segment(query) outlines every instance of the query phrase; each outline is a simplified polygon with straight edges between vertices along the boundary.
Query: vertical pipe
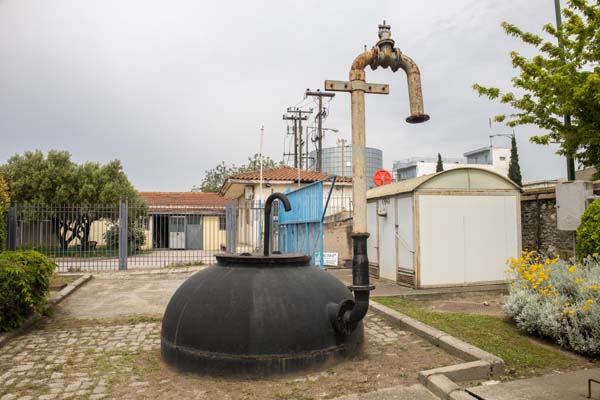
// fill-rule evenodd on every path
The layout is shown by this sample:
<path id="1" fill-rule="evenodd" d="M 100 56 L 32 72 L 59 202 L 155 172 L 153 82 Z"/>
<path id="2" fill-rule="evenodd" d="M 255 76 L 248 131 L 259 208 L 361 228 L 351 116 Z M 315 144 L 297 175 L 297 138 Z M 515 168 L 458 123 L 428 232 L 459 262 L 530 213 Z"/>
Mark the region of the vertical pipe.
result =
<path id="1" fill-rule="evenodd" d="M 354 233 L 367 233 L 366 218 L 366 187 L 365 164 L 365 148 L 366 144 L 365 135 L 365 117 L 364 90 L 354 89 L 351 93 L 352 136 L 352 162 L 353 184 L 353 200 L 355 204 L 353 216 L 353 229 Z M 351 71 L 350 77 L 351 81 L 358 80 L 364 82 L 365 76 L 364 71 Z"/>

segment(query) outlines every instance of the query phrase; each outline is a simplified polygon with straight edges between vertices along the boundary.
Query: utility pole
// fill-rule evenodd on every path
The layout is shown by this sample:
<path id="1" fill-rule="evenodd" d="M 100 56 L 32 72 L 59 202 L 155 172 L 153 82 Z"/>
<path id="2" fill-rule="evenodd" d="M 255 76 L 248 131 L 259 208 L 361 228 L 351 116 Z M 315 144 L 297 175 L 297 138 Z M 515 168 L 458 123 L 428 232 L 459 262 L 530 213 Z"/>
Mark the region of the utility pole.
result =
<path id="1" fill-rule="evenodd" d="M 283 114 L 283 120 L 290 120 L 294 121 L 294 168 L 302 169 L 303 150 L 303 146 L 304 142 L 302 138 L 302 121 L 309 119 L 307 114 L 312 113 L 312 109 L 305 111 L 295 108 L 288 107 L 287 114 Z"/>
<path id="2" fill-rule="evenodd" d="M 574 160 L 571 155 L 567 155 L 567 170 L 568 180 L 571 181 L 575 180 L 575 165 Z M 560 0 L 555 0 L 555 10 L 557 30 L 560 34 L 561 30 L 561 13 Z M 564 115 L 564 123 L 565 127 L 571 126 L 571 115 Z M 564 51 L 564 44 L 558 39 L 558 44 L 561 51 Z M 562 60 L 564 64 L 566 62 L 563 55 Z"/>
<path id="3" fill-rule="evenodd" d="M 310 96 L 318 98 L 318 107 L 319 111 L 316 116 L 318 127 L 317 126 L 318 131 L 316 140 L 317 144 L 317 150 L 316 169 L 318 172 L 322 172 L 322 141 L 323 135 L 322 124 L 322 120 L 325 115 L 325 111 L 323 107 L 322 101 L 323 97 L 333 98 L 335 95 L 335 93 L 322 92 L 318 88 L 316 92 L 309 89 L 306 90 L 305 97 Z"/>

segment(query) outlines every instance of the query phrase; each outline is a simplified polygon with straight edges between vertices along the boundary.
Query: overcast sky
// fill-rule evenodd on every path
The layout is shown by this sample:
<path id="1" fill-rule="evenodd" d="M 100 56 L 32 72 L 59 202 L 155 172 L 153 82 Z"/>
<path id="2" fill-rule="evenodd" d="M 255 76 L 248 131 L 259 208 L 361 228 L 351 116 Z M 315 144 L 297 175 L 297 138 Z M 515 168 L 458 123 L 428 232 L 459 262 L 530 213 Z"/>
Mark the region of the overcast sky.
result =
<path id="1" fill-rule="evenodd" d="M 324 79 L 346 80 L 353 57 L 377 42 L 377 26 L 384 19 L 390 24 L 395 45 L 416 61 L 421 70 L 425 109 L 432 117 L 426 124 L 410 125 L 404 121 L 409 112 L 405 73 L 367 69 L 367 82 L 390 84 L 390 95 L 366 95 L 367 144 L 384 150 L 384 167 L 390 169 L 394 160 L 417 156 L 456 156 L 489 143 L 488 117 L 508 111 L 496 103 L 478 97 L 471 87 L 474 82 L 510 88 L 511 68 L 508 52 L 514 49 L 531 54 L 518 40 L 504 35 L 499 23 L 510 21 L 525 29 L 539 32 L 544 23 L 555 21 L 552 0 L 476 0 L 368 1 L 361 0 L 293 1 L 103 0 L 0 0 L 0 164 L 13 154 L 35 149 L 67 149 L 77 162 L 121 159 L 131 181 L 139 190 L 186 191 L 202 181 L 205 171 L 222 161 L 239 164 L 258 151 L 260 126 L 265 125 L 265 153 L 277 161 L 282 158 L 286 125 L 281 116 L 288 106 L 303 105 L 304 90 L 322 88 Z M 528 137 L 539 132 L 533 126 L 516 129 L 524 180 L 565 177 L 566 160 L 554 154 L 555 148 L 528 144 Z M 338 137 L 350 138 L 350 94 L 338 93 L 330 104 L 326 126 L 341 131 L 327 134 L 324 145 L 334 145 Z M 510 133 L 506 127 L 496 124 L 496 133 Z M 508 144 L 508 139 L 498 138 L 494 144 Z"/>

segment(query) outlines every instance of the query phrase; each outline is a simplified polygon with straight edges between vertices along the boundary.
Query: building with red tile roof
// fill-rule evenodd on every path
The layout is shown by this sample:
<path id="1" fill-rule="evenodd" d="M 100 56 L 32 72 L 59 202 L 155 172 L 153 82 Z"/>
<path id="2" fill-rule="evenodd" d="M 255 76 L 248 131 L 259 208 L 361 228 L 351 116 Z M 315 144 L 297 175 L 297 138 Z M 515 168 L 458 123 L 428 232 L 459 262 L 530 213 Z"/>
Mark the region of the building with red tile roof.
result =
<path id="1" fill-rule="evenodd" d="M 162 213 L 162 214 L 177 211 L 184 213 L 197 213 L 202 210 L 204 214 L 220 214 L 224 213 L 227 204 L 230 200 L 222 196 L 218 193 L 204 192 L 139 192 L 140 196 L 144 199 L 147 204 L 149 209 L 149 213 L 155 214 Z"/>
<path id="2" fill-rule="evenodd" d="M 273 192 L 278 191 L 284 192 L 286 188 L 292 189 L 322 180 L 326 179 L 332 175 L 320 172 L 301 170 L 287 166 L 283 166 L 275 168 L 263 170 L 263 181 L 264 199 Z M 221 187 L 220 194 L 229 198 L 238 198 L 243 196 L 247 196 L 247 188 L 253 187 L 257 195 L 260 184 L 260 171 L 252 171 L 250 172 L 243 172 L 230 175 L 225 181 Z M 339 188 L 344 187 L 351 187 L 353 180 L 349 177 L 337 177 L 335 186 Z M 259 196 L 254 196 L 257 201 Z"/>

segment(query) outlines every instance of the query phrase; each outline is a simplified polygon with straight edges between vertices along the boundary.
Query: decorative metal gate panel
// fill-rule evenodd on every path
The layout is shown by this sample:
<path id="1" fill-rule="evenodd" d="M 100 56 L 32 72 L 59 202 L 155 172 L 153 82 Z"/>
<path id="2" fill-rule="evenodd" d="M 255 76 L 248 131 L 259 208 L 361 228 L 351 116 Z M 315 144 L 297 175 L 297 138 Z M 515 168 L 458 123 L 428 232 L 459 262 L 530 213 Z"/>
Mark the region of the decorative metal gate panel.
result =
<path id="1" fill-rule="evenodd" d="M 313 259 L 313 263 L 322 267 L 323 263 L 323 222 L 336 178 L 332 176 L 325 179 L 286 193 L 292 208 L 290 212 L 285 212 L 281 203 L 279 204 L 278 223 L 278 245 L 279 251 L 287 253 L 299 253 L 310 255 Z M 323 183 L 332 178 L 332 184 L 325 199 Z"/>

